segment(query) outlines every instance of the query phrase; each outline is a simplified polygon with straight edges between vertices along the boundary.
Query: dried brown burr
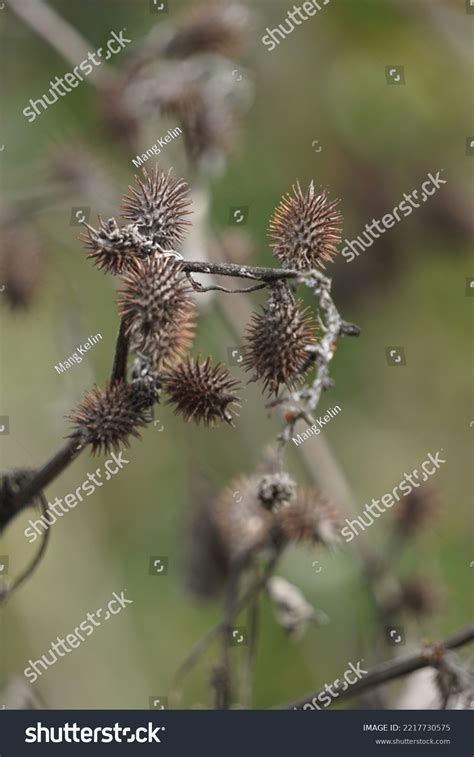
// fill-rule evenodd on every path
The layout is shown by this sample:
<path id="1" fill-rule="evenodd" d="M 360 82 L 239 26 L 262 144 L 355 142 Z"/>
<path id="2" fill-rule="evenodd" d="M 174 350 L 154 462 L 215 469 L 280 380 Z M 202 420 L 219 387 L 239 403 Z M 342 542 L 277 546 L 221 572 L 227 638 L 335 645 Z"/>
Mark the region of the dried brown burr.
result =
<path id="1" fill-rule="evenodd" d="M 160 254 L 147 259 L 138 261 L 134 269 L 122 277 L 123 286 L 120 290 L 118 304 L 120 313 L 125 322 L 131 350 L 148 355 L 156 369 L 166 362 L 172 361 L 191 345 L 194 326 L 194 309 L 190 296 L 191 287 L 182 271 L 180 260 Z"/>
<path id="2" fill-rule="evenodd" d="M 103 453 L 109 454 L 111 450 L 118 450 L 122 444 L 128 448 L 130 436 L 141 438 L 137 428 L 145 426 L 148 420 L 147 414 L 140 397 L 136 395 L 133 385 L 122 382 L 118 382 L 111 385 L 106 384 L 104 391 L 96 385 L 92 391 L 87 392 L 72 415 L 68 417 L 75 427 L 70 437 L 75 439 L 84 444 L 90 444 L 92 448 L 92 454 Z"/>
<path id="3" fill-rule="evenodd" d="M 205 426 L 214 426 L 219 421 L 224 421 L 232 425 L 236 407 L 240 401 L 235 392 L 239 383 L 232 378 L 226 367 L 220 363 L 212 366 L 210 356 L 203 362 L 198 355 L 197 360 L 188 356 L 185 362 L 181 363 L 162 372 L 161 377 L 162 383 L 169 396 L 168 403 L 175 404 L 175 414 L 182 414 L 186 421 L 193 420 L 198 424 L 202 422 Z"/>
<path id="4" fill-rule="evenodd" d="M 246 336 L 244 366 L 247 371 L 254 371 L 253 380 L 263 380 L 265 393 L 277 395 L 282 384 L 292 391 L 303 379 L 311 364 L 310 355 L 306 348 L 315 343 L 317 327 L 308 309 L 302 310 L 285 286 L 278 286 L 274 291 L 260 313 L 253 314 Z"/>
<path id="5" fill-rule="evenodd" d="M 324 268 L 326 262 L 332 262 L 342 238 L 342 216 L 337 207 L 339 200 L 330 201 L 325 192 L 317 193 L 313 181 L 304 195 L 302 191 L 299 182 L 293 186 L 293 196 L 289 193 L 283 197 L 272 218 L 269 228 L 269 234 L 272 240 L 273 254 L 285 267 L 301 270 L 306 270 L 319 267 Z"/>

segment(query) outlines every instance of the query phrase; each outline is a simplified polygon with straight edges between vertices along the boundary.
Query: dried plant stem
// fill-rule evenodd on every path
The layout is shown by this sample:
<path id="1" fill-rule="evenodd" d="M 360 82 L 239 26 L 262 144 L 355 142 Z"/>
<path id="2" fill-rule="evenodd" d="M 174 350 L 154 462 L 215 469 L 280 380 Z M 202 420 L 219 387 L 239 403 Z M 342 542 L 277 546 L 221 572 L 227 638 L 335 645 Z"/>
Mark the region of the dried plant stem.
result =
<path id="1" fill-rule="evenodd" d="M 213 641 L 222 633 L 226 625 L 226 621 L 221 621 L 209 630 L 204 637 L 197 642 L 174 674 L 172 688 L 175 701 L 177 697 L 177 690 L 180 683 L 183 678 L 194 666 Z M 267 583 L 275 568 L 280 556 L 280 552 L 278 550 L 267 564 L 261 575 L 247 590 L 235 604 L 233 620 L 237 617 L 240 612 L 247 607 L 252 600 L 265 588 Z"/>
<path id="2" fill-rule="evenodd" d="M 75 439 L 67 441 L 55 455 L 40 468 L 32 473 L 29 479 L 19 491 L 8 503 L 8 510 L 11 518 L 21 510 L 29 505 L 36 497 L 40 496 L 44 488 L 57 478 L 76 458 L 86 446 Z M 128 341 L 123 320 L 120 325 L 117 337 L 111 379 L 111 383 L 126 379 L 126 368 L 128 353 Z M 6 525 L 7 520 L 2 526 Z"/>
<path id="3" fill-rule="evenodd" d="M 129 346 L 129 338 L 127 334 L 124 319 L 122 319 L 120 325 L 116 341 L 115 351 L 111 376 L 110 383 L 112 384 L 119 381 L 125 381 Z"/>
<path id="4" fill-rule="evenodd" d="M 85 447 L 76 440 L 68 440 L 58 452 L 46 463 L 39 469 L 32 474 L 30 479 L 25 484 L 13 499 L 12 516 L 28 505 L 33 500 L 40 495 L 44 488 L 48 485 L 68 467 Z"/>
<path id="5" fill-rule="evenodd" d="M 303 277 L 303 282 L 312 289 L 314 294 L 319 300 L 319 305 L 325 316 L 325 321 L 322 325 L 324 333 L 320 342 L 308 351 L 308 364 L 314 361 L 316 365 L 316 374 L 311 386 L 304 388 L 300 391 L 289 393 L 269 403 L 268 407 L 283 405 L 290 407 L 293 411 L 278 438 L 279 444 L 279 459 L 281 464 L 285 448 L 290 439 L 299 420 L 304 419 L 310 425 L 315 423 L 312 413 L 316 410 L 321 398 L 322 392 L 332 386 L 329 370 L 329 366 L 334 355 L 338 337 L 343 334 L 350 335 L 359 335 L 359 329 L 353 325 L 346 323 L 341 317 L 331 297 L 331 281 L 318 272 L 312 271 Z"/>
<path id="6" fill-rule="evenodd" d="M 221 684 L 217 692 L 216 705 L 216 709 L 228 709 L 231 705 L 231 677 L 232 673 L 231 656 L 231 650 L 233 638 L 233 625 L 236 614 L 236 608 L 242 571 L 242 567 L 239 563 L 233 569 L 226 586 L 225 595 L 225 610 L 222 631 L 222 653 L 220 669 L 220 676 Z"/>
<path id="7" fill-rule="evenodd" d="M 337 694 L 338 703 L 343 699 L 350 698 L 365 691 L 426 667 L 437 667 L 443 660 L 445 650 L 450 650 L 458 648 L 474 640 L 474 624 L 457 632 L 441 642 L 427 646 L 419 651 L 401 658 L 382 663 L 376 666 L 366 675 L 355 683 L 343 690 L 342 685 L 332 685 Z M 327 690 L 323 688 L 316 692 L 312 692 L 285 705 L 280 706 L 274 709 L 288 709 L 301 708 Z"/>
<path id="8" fill-rule="evenodd" d="M 308 474 L 319 487 L 322 479 L 325 492 L 333 497 L 344 509 L 348 517 L 357 515 L 356 503 L 340 463 L 325 438 L 321 435 L 311 439 L 301 447 L 301 455 Z M 391 555 L 386 554 L 379 560 L 367 541 L 366 534 L 362 533 L 348 547 L 352 553 L 359 569 L 361 578 L 365 583 L 373 603 L 377 620 L 384 639 L 386 640 L 386 626 L 395 621 L 387 616 L 387 611 L 384 605 L 384 591 L 383 583 L 388 574 L 388 569 L 391 563 Z M 394 574 L 389 577 L 395 588 L 399 585 Z"/>
<path id="9" fill-rule="evenodd" d="M 25 571 L 9 586 L 4 590 L 0 588 L 0 603 L 4 602 L 12 594 L 29 578 L 36 569 L 44 555 L 49 541 L 49 526 L 47 526 L 42 536 L 40 547 L 32 561 Z M 42 493 L 39 498 L 42 514 L 45 515 L 47 511 L 47 504 L 46 499 Z"/>
<path id="10" fill-rule="evenodd" d="M 311 276 L 315 276 L 326 281 L 330 281 L 318 271 L 303 272 L 291 269 L 278 268 L 258 267 L 229 263 L 218 263 L 181 260 L 183 270 L 192 273 L 210 274 L 250 279 L 269 282 L 287 279 L 294 279 L 301 278 L 302 281 Z"/>
<path id="11" fill-rule="evenodd" d="M 252 709 L 253 676 L 258 642 L 259 614 L 259 596 L 255 596 L 251 601 L 247 613 L 247 625 L 248 645 L 246 649 L 244 662 L 242 672 L 242 686 L 241 703 L 244 709 Z"/>
<path id="12" fill-rule="evenodd" d="M 212 291 L 218 291 L 223 292 L 229 294 L 245 294 L 260 290 L 266 288 L 268 285 L 265 283 L 259 284 L 248 288 L 238 289 L 230 289 L 217 285 L 213 285 L 205 287 L 191 279 L 193 288 L 196 292 L 201 293 Z"/>
<path id="13" fill-rule="evenodd" d="M 88 53 L 94 51 L 94 46 L 52 8 L 41 0 L 37 0 L 33 3 L 28 0 L 7 0 L 8 5 L 12 11 L 16 15 L 39 36 L 43 39 L 66 60 L 75 66 L 82 60 L 88 58 Z M 99 89 L 114 80 L 116 73 L 103 62 L 99 68 L 94 68 L 88 77 Z"/>

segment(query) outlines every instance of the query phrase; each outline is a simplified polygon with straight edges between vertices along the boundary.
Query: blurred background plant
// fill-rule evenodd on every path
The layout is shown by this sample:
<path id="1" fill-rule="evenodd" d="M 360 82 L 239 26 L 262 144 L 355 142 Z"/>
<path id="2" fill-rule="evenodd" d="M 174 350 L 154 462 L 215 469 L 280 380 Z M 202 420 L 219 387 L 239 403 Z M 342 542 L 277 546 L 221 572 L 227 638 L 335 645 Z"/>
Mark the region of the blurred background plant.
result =
<path id="1" fill-rule="evenodd" d="M 184 258 L 269 265 L 272 259 L 265 231 L 274 208 L 296 176 L 304 187 L 313 179 L 343 200 L 344 238 L 354 239 L 368 222 L 387 213 L 431 171 L 443 170 L 448 183 L 428 202 L 349 264 L 341 257 L 328 267 L 340 311 L 363 328 L 361 340 L 344 344 L 332 366 L 335 387 L 322 398 L 321 410 L 339 403 L 343 412 L 322 434 L 287 452 L 291 473 L 357 513 L 367 501 L 390 488 L 429 451 L 443 448 L 448 462 L 439 481 L 437 517 L 416 502 L 404 508 L 427 517 L 406 519 L 396 509 L 369 531 L 358 565 L 350 551 L 319 554 L 289 547 L 278 569 L 330 621 L 293 643 L 275 622 L 269 598 L 263 600 L 252 704 L 261 708 L 288 701 L 340 673 L 351 659 L 375 663 L 401 650 L 387 644 L 387 626 L 403 626 L 404 651 L 422 638 L 441 638 L 472 619 L 472 535 L 470 459 L 472 406 L 469 373 L 471 346 L 468 245 L 472 232 L 469 138 L 474 129 L 467 73 L 471 62 L 470 21 L 464 2 L 441 0 L 340 0 L 297 29 L 272 54 L 259 42 L 266 29 L 283 21 L 289 7 L 284 0 L 262 1 L 252 5 L 173 1 L 168 14 L 154 15 L 148 2 L 51 2 L 52 16 L 44 3 L 12 0 L 0 14 L 2 42 L 2 247 L 0 265 L 2 328 L 1 415 L 9 417 L 9 434 L 0 438 L 1 468 L 39 465 L 64 433 L 64 416 L 90 386 L 108 375 L 117 326 L 114 286 L 85 263 L 77 210 L 107 218 L 115 212 L 123 186 L 134 181 L 134 160 L 172 127 L 184 132 L 158 157 L 161 168 L 172 166 L 192 184 L 193 231 L 181 249 Z M 253 473 L 266 443 L 278 431 L 278 417 L 266 418 L 259 389 L 250 384 L 238 427 L 210 431 L 183 424 L 168 407 L 158 407 L 160 431 L 152 425 L 130 452 L 127 472 L 56 524 L 46 559 L 36 576 L 0 612 L 0 674 L 5 684 L 112 591 L 124 585 L 134 601 L 133 610 L 49 671 L 35 688 L 50 707 L 143 708 L 154 695 L 170 693 L 174 673 L 195 642 L 221 617 L 219 602 L 199 603 L 183 592 L 191 546 L 198 537 L 189 522 L 241 472 Z M 244 327 L 260 296 L 216 298 L 212 291 L 199 299 L 201 310 L 196 347 L 224 362 L 241 349 Z M 29 99 L 40 97 L 55 79 L 125 26 L 133 44 L 31 124 L 21 114 Z M 179 706 L 213 706 L 208 679 L 215 657 L 211 649 L 187 677 Z M 13 577 L 32 558 L 23 534 L 27 515 L 1 535 L 0 550 Z M 100 331 L 102 345 L 62 376 L 53 369 L 82 339 Z M 46 491 L 49 501 L 75 489 L 92 466 L 84 456 Z M 398 681 L 378 701 L 362 699 L 351 706 L 395 705 L 409 695 Z M 403 345 L 407 364 L 394 370 L 386 363 L 385 346 Z M 387 86 L 385 67 L 404 65 L 405 86 Z M 168 556 L 167 576 L 149 575 L 150 555 Z M 421 707 L 438 692 L 431 682 L 424 700 L 418 690 L 412 699 Z M 244 212 L 245 226 L 237 223 L 236 208 Z"/>

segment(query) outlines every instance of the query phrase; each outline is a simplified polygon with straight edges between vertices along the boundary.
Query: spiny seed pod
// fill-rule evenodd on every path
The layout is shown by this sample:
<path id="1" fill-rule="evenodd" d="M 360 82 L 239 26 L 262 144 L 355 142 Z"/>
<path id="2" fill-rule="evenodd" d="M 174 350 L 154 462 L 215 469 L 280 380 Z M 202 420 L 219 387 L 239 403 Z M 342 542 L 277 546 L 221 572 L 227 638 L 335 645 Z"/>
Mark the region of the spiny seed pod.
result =
<path id="1" fill-rule="evenodd" d="M 303 380 L 304 376 L 311 364 L 310 356 L 306 348 L 314 343 L 317 328 L 311 316 L 307 315 L 308 309 L 301 311 L 288 290 L 283 286 L 279 286 L 274 291 L 261 313 L 253 315 L 251 323 L 247 330 L 244 364 L 246 371 L 254 370 L 253 380 L 261 379 L 264 384 L 264 392 L 278 394 L 280 385 L 284 384 L 290 390 Z"/>
<path id="2" fill-rule="evenodd" d="M 143 168 L 144 180 L 137 176 L 136 180 L 138 188 L 130 186 L 131 195 L 123 197 L 123 217 L 137 224 L 139 231 L 161 247 L 172 248 L 183 239 L 186 226 L 190 225 L 185 217 L 191 213 L 187 209 L 190 204 L 188 184 L 183 180 L 172 177 L 171 170 L 165 173 L 156 167 L 150 174 Z"/>
<path id="3" fill-rule="evenodd" d="M 257 491 L 258 497 L 263 507 L 274 512 L 286 505 L 293 498 L 296 491 L 296 484 L 286 472 L 278 473 L 266 473 L 259 481 Z"/>
<path id="4" fill-rule="evenodd" d="M 187 356 L 186 361 L 166 370 L 161 373 L 162 384 L 169 395 L 168 403 L 176 404 L 175 414 L 182 414 L 186 421 L 193 420 L 198 424 L 202 421 L 205 426 L 214 426 L 217 421 L 221 420 L 233 425 L 234 405 L 238 405 L 239 399 L 235 393 L 238 383 L 231 376 L 225 366 L 219 363 L 212 367 L 210 357 L 203 363 L 199 357 L 195 360 Z"/>
<path id="5" fill-rule="evenodd" d="M 396 527 L 403 536 L 407 537 L 419 531 L 424 524 L 434 515 L 436 508 L 436 500 L 433 492 L 429 487 L 425 487 L 418 491 L 414 491 L 402 499 L 397 509 L 396 520 Z"/>
<path id="6" fill-rule="evenodd" d="M 241 477 L 232 482 L 215 504 L 213 518 L 224 552 L 228 557 L 230 563 L 244 555 L 250 555 L 270 545 L 273 528 L 273 516 L 271 512 L 263 507 L 258 495 L 258 489 L 260 482 L 260 476 L 255 475 L 250 477 Z"/>
<path id="7" fill-rule="evenodd" d="M 305 196 L 303 195 L 299 182 L 293 188 L 294 197 L 289 193 L 284 196 L 270 223 L 269 229 L 274 255 L 284 266 L 299 270 L 306 270 L 318 267 L 325 268 L 325 262 L 331 262 L 337 253 L 337 248 L 341 241 L 342 225 L 342 216 L 337 207 L 339 200 L 330 201 L 324 192 L 317 194 L 312 181 Z"/>
<path id="8" fill-rule="evenodd" d="M 189 297 L 190 287 L 183 273 L 181 262 L 175 258 L 158 254 L 146 260 L 139 261 L 134 270 L 123 276 L 118 304 L 120 313 L 124 319 L 132 350 L 148 354 L 157 368 L 165 361 L 172 360 L 188 348 L 192 340 L 194 311 L 192 303 Z"/>
<path id="9" fill-rule="evenodd" d="M 281 508 L 275 515 L 276 523 L 283 536 L 291 541 L 317 542 L 328 546 L 338 543 L 340 539 L 341 517 L 338 508 L 332 503 L 321 498 L 318 493 L 308 489 L 300 489 L 295 498 L 288 506 Z"/>
<path id="10" fill-rule="evenodd" d="M 99 219 L 100 225 L 98 230 L 88 224 L 84 224 L 86 231 L 82 238 L 88 251 L 88 258 L 92 259 L 99 269 L 103 269 L 113 274 L 120 274 L 125 271 L 134 270 L 137 261 L 152 254 L 157 249 L 151 240 L 147 239 L 138 231 L 137 227 L 131 224 L 120 228 L 115 219 L 111 218 L 104 222 L 100 217 Z"/>
<path id="11" fill-rule="evenodd" d="M 184 20 L 166 46 L 165 54 L 169 57 L 185 58 L 191 55 L 209 52 L 230 56 L 236 53 L 240 47 L 243 35 L 248 27 L 249 13 L 242 5 L 234 4 L 225 5 L 214 2 L 208 6 L 192 10 Z"/>
<path id="12" fill-rule="evenodd" d="M 107 455 L 112 450 L 118 450 L 120 445 L 129 446 L 128 436 L 141 437 L 137 429 L 146 425 L 148 418 L 141 399 L 136 397 L 134 386 L 122 382 L 118 382 L 112 385 L 106 385 L 103 391 L 96 385 L 93 390 L 87 393 L 72 415 L 67 418 L 76 426 L 70 437 L 76 439 L 82 443 L 92 445 L 92 454 L 105 452 Z"/>

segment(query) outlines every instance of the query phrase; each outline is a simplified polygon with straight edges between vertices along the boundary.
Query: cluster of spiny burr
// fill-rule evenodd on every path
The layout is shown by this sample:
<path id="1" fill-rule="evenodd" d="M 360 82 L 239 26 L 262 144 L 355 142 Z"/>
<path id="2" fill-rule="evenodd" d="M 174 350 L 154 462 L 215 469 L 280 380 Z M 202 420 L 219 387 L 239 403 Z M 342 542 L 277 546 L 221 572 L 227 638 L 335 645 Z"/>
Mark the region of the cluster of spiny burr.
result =
<path id="1" fill-rule="evenodd" d="M 189 224 L 190 206 L 189 189 L 185 181 L 156 168 L 149 173 L 145 169 L 123 201 L 122 225 L 114 218 L 100 222 L 98 229 L 86 224 L 85 242 L 89 258 L 102 270 L 119 276 L 118 308 L 128 352 L 135 356 L 131 383 L 126 383 L 126 369 L 102 391 L 96 388 L 87 395 L 71 418 L 75 424 L 74 436 L 83 444 L 91 444 L 93 452 L 106 451 L 128 441 L 151 417 L 150 410 L 164 392 L 178 415 L 210 427 L 222 420 L 232 425 L 239 403 L 238 384 L 225 365 L 189 355 L 197 320 L 192 290 L 200 291 L 188 271 L 179 249 Z M 253 315 L 246 335 L 244 368 L 262 383 L 264 391 L 277 395 L 281 385 L 291 390 L 303 380 L 311 367 L 317 336 L 316 324 L 308 309 L 303 309 L 285 281 L 267 281 L 270 294 L 260 313 Z M 285 198 L 270 225 L 276 257 L 297 271 L 321 265 L 332 256 L 339 228 L 339 216 L 324 194 L 317 195 L 312 183 L 305 197 L 297 185 L 294 200 Z"/>
<path id="2" fill-rule="evenodd" d="M 268 548 L 272 545 L 278 548 L 291 541 L 295 542 L 318 543 L 329 547 L 337 544 L 340 538 L 340 513 L 333 504 L 321 498 L 316 491 L 298 488 L 287 473 L 274 472 L 266 475 L 257 475 L 237 480 L 231 485 L 218 502 L 213 516 L 219 537 L 232 561 L 241 555 Z"/>
<path id="3" fill-rule="evenodd" d="M 281 471 L 273 458 L 253 474 L 235 479 L 213 503 L 203 502 L 194 513 L 189 552 L 188 581 L 190 589 L 199 596 L 211 596 L 220 589 L 236 566 L 242 569 L 252 566 L 258 558 L 279 555 L 288 545 L 298 543 L 331 547 L 339 545 L 342 516 L 338 507 L 314 490 L 298 486 L 288 473 Z"/>

